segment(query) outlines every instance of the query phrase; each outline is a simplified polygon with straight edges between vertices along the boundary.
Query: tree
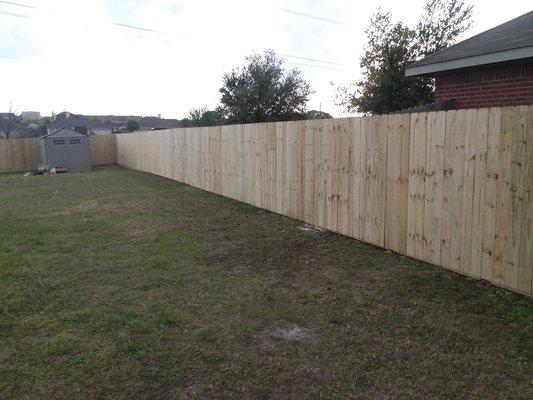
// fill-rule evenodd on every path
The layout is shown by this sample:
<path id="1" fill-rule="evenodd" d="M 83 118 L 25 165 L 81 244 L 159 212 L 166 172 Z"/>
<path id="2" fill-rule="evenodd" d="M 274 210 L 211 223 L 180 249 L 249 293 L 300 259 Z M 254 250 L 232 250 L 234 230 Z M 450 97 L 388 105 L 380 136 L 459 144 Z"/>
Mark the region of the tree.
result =
<path id="1" fill-rule="evenodd" d="M 431 54 L 444 49 L 455 43 L 456 38 L 471 27 L 473 6 L 466 4 L 464 0 L 427 0 L 424 7 L 424 12 L 417 25 L 416 30 L 417 35 L 416 52 L 416 57 L 425 57 Z"/>
<path id="2" fill-rule="evenodd" d="M 199 126 L 212 126 L 223 125 L 225 121 L 223 116 L 222 116 L 218 110 L 206 110 L 202 115 L 199 122 Z"/>
<path id="3" fill-rule="evenodd" d="M 405 77 L 405 67 L 409 62 L 443 49 L 454 43 L 458 36 L 471 26 L 472 6 L 466 4 L 464 0 L 426 0 L 422 17 L 414 30 L 400 22 L 393 23 L 389 12 L 378 12 L 371 18 L 369 27 L 366 31 L 367 45 L 360 64 L 363 78 L 357 82 L 355 91 L 341 87 L 342 102 L 348 111 L 357 111 L 365 113 L 379 114 L 399 111 L 408 108 L 427 104 L 434 101 L 434 80 L 426 77 Z"/>
<path id="4" fill-rule="evenodd" d="M 130 132 L 133 132 L 139 130 L 139 123 L 135 120 L 128 120 L 126 125 L 126 129 Z"/>
<path id="5" fill-rule="evenodd" d="M 283 66 L 282 60 L 278 58 L 271 49 L 261 54 L 254 54 L 246 58 L 247 63 L 244 67 L 235 69 L 223 77 L 223 85 L 220 89 L 221 97 L 221 104 L 220 111 L 223 117 L 227 118 L 229 123 L 246 123 L 300 119 L 306 108 L 306 104 L 311 93 L 310 85 L 302 79 L 298 69 L 287 70 Z"/>
<path id="6" fill-rule="evenodd" d="M 304 114 L 304 118 L 307 120 L 322 119 L 326 119 L 333 118 L 331 117 L 333 116 L 326 112 L 315 110 L 309 110 Z"/>
<path id="7" fill-rule="evenodd" d="M 11 139 L 19 136 L 21 130 L 20 117 L 17 117 L 15 113 L 17 111 L 13 109 L 12 101 L 9 102 L 9 107 L 8 111 L 4 117 L 0 117 L 0 138 L 7 139 Z"/>
<path id="8" fill-rule="evenodd" d="M 208 110 L 207 107 L 201 107 L 199 108 L 192 109 L 189 113 L 188 117 L 182 120 L 183 125 L 187 127 L 192 127 L 211 126 L 222 125 L 226 122 L 224 118 L 219 110 Z"/>
<path id="9" fill-rule="evenodd" d="M 207 107 L 204 106 L 204 107 L 195 108 L 191 110 L 190 110 L 188 118 L 190 121 L 195 122 L 200 121 L 203 113 L 207 111 Z"/>

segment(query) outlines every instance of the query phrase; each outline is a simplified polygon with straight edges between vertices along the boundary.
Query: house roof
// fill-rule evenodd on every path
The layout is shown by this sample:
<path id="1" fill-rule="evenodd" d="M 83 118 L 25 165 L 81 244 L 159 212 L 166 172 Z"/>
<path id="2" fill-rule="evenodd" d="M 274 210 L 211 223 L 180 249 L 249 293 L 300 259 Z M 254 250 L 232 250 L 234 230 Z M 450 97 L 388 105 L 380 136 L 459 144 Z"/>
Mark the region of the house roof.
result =
<path id="1" fill-rule="evenodd" d="M 64 137 L 87 137 L 87 136 L 83 134 L 73 130 L 66 127 L 62 127 L 40 137 L 40 139 L 43 139 L 51 136 Z"/>
<path id="2" fill-rule="evenodd" d="M 52 121 L 48 126 L 48 129 L 57 129 L 65 127 L 67 128 L 82 127 L 86 127 L 90 129 L 102 129 L 106 128 L 111 129 L 115 126 L 109 122 L 103 122 L 95 118 L 90 118 L 86 116 L 69 113 L 61 113 L 56 116 L 56 120 Z"/>
<path id="3" fill-rule="evenodd" d="M 174 119 L 163 119 L 158 117 L 148 116 L 146 117 L 142 117 L 138 122 L 141 129 L 144 128 L 165 129 L 168 128 L 181 127 L 182 125 L 181 121 Z"/>
<path id="4" fill-rule="evenodd" d="M 128 118 L 127 116 L 89 116 L 73 114 L 68 112 L 62 112 L 55 117 L 57 118 L 48 125 L 48 129 L 57 129 L 65 127 L 69 128 L 80 127 L 86 127 L 90 129 L 112 129 L 120 126 L 121 119 Z M 181 121 L 174 119 L 165 119 L 153 116 L 141 117 L 134 117 L 135 118 L 130 118 L 137 121 L 142 129 L 164 129 L 168 128 L 181 127 L 182 125 Z M 125 125 L 128 119 L 121 123 Z"/>
<path id="5" fill-rule="evenodd" d="M 69 114 L 69 116 L 65 118 L 59 118 L 49 123 L 48 128 L 51 129 L 57 129 L 65 127 L 70 128 L 79 126 L 84 127 L 88 126 L 90 122 L 88 118 L 82 115 Z"/>
<path id="6" fill-rule="evenodd" d="M 533 11 L 525 14 L 479 34 L 456 44 L 448 48 L 408 65 L 405 72 L 406 76 L 421 75 L 462 68 L 528 58 L 533 58 Z"/>

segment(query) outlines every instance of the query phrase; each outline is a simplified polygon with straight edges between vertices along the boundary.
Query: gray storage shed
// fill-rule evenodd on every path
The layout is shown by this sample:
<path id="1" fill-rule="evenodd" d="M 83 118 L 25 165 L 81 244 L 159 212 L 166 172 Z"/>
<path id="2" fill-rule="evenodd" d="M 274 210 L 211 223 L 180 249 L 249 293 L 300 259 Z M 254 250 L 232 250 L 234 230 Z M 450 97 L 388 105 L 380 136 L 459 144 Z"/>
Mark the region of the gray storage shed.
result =
<path id="1" fill-rule="evenodd" d="M 88 136 L 68 128 L 60 128 L 41 137 L 41 147 L 42 163 L 49 169 L 55 167 L 64 168 L 69 172 L 82 172 L 91 170 L 91 163 L 89 141 Z"/>

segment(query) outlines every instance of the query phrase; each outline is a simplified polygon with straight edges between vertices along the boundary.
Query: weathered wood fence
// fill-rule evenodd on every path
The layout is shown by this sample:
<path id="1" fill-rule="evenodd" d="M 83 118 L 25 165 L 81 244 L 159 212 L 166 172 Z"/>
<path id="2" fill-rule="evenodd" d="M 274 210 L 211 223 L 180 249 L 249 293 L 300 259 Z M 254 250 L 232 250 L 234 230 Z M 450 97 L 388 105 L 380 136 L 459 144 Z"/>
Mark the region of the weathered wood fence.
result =
<path id="1" fill-rule="evenodd" d="M 117 136 L 117 158 L 120 165 L 163 176 L 285 215 L 358 239 L 518 291 L 532 295 L 533 247 L 533 106 L 466 110 L 323 120 L 177 129 L 153 132 L 137 132 Z"/>
<path id="2" fill-rule="evenodd" d="M 15 172 L 36 170 L 41 161 L 41 156 L 39 139 L 33 138 L 28 139 L 16 139 L 0 140 L 0 172 Z M 95 165 L 114 164 L 117 162 L 116 149 L 116 135 L 99 135 L 90 137 L 90 144 L 92 164 Z"/>

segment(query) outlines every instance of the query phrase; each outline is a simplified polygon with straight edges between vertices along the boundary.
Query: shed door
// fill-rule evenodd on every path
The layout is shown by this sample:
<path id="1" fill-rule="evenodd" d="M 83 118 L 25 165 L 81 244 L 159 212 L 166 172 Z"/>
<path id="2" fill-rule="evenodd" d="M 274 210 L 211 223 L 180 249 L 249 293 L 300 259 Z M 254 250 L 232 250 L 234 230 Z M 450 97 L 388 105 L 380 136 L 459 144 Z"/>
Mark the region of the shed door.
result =
<path id="1" fill-rule="evenodd" d="M 67 167 L 69 164 L 69 153 L 68 149 L 69 149 L 68 139 L 62 138 L 53 138 L 52 141 L 52 149 L 51 147 L 52 155 L 52 159 L 50 163 L 54 166 L 63 166 Z"/>
<path id="2" fill-rule="evenodd" d="M 68 145 L 69 169 L 74 172 L 79 171 L 85 171 L 86 159 L 85 141 L 80 138 L 71 138 L 67 139 Z"/>

